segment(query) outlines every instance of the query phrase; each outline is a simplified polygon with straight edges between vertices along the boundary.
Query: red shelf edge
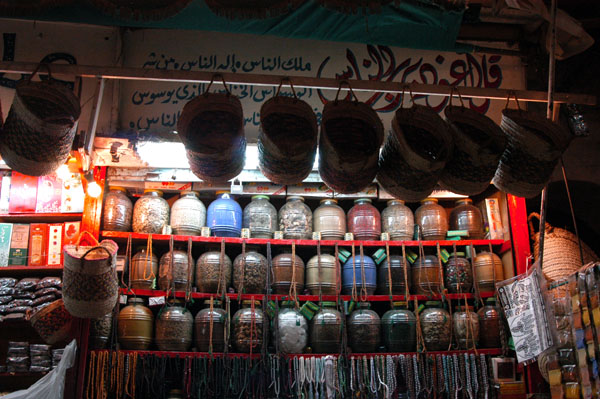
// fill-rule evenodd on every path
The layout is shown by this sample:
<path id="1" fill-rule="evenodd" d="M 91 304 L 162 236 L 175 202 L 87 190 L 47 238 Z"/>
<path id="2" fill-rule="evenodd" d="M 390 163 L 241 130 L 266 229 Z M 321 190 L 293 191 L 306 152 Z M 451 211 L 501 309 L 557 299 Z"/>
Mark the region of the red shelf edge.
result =
<path id="1" fill-rule="evenodd" d="M 0 267 L 0 270 L 12 271 L 29 270 L 55 270 L 62 269 L 65 267 L 62 265 L 52 265 L 36 266 L 16 265 L 12 265 L 10 266 Z"/>

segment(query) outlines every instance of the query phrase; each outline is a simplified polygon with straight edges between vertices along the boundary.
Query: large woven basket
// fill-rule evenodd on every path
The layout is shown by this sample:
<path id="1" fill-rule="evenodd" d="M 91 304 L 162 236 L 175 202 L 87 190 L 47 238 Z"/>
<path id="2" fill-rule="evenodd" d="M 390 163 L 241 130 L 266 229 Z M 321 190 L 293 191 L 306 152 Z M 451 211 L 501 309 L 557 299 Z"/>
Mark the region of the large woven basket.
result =
<path id="1" fill-rule="evenodd" d="M 63 299 L 58 299 L 31 315 L 29 319 L 30 323 L 39 335 L 47 344 L 51 345 L 67 341 L 70 336 L 72 321 L 73 319 L 70 313 L 66 310 Z"/>
<path id="2" fill-rule="evenodd" d="M 317 119 L 311 107 L 305 102 L 296 98 L 276 96 L 267 101 L 262 105 L 260 113 L 261 123 L 261 130 L 258 138 L 259 166 L 263 174 L 271 181 L 277 184 L 290 185 L 302 182 L 309 174 L 313 167 L 317 146 L 318 132 Z"/>
<path id="3" fill-rule="evenodd" d="M 452 151 L 453 142 L 452 136 L 446 123 L 435 111 L 428 107 L 420 105 L 414 105 L 410 108 L 401 108 L 397 110 L 392 122 L 392 129 L 383 148 L 379 161 L 380 167 L 377 179 L 384 189 L 397 198 L 412 202 L 419 201 L 427 197 L 433 190 Z"/>
<path id="4" fill-rule="evenodd" d="M 67 310 L 75 317 L 96 319 L 104 316 L 114 308 L 118 297 L 118 282 L 116 268 L 116 255 L 119 247 L 113 240 L 104 240 L 94 246 L 64 245 L 63 297 Z"/>
<path id="5" fill-rule="evenodd" d="M 476 195 L 488 188 L 498 166 L 499 161 L 506 146 L 506 136 L 497 124 L 489 118 L 469 108 L 460 106 L 447 106 L 444 111 L 454 142 L 453 151 L 442 173 L 439 183 L 441 187 L 459 194 L 470 195 Z"/>
<path id="6" fill-rule="evenodd" d="M 551 281 L 561 280 L 574 273 L 585 264 L 595 261 L 599 259 L 592 249 L 582 242 L 582 247 L 584 259 L 583 265 L 581 262 L 579 247 L 577 237 L 572 233 L 566 230 L 552 226 L 546 222 L 545 229 L 543 260 L 542 269 L 546 278 Z M 539 232 L 535 231 L 533 220 L 541 217 L 536 213 L 531 213 L 528 218 L 530 233 L 531 238 L 533 242 L 535 261 L 539 256 Z"/>
<path id="7" fill-rule="evenodd" d="M 302 5 L 307 0 L 205 0 L 208 7 L 216 14 L 230 19 L 252 19 L 274 17 L 284 14 Z"/>
<path id="8" fill-rule="evenodd" d="M 88 0 L 94 6 L 105 13 L 122 19 L 147 20 L 160 20 L 175 15 L 188 5 L 193 0 Z"/>
<path id="9" fill-rule="evenodd" d="M 75 132 L 74 125 L 80 115 L 80 106 L 79 101 L 70 89 L 50 76 L 47 81 L 33 82 L 31 79 L 37 71 L 32 74 L 28 80 L 17 86 L 15 97 L 0 135 L 0 153 L 3 159 L 10 168 L 24 174 L 32 176 L 38 176 L 50 174 L 66 161 L 72 148 Z"/>

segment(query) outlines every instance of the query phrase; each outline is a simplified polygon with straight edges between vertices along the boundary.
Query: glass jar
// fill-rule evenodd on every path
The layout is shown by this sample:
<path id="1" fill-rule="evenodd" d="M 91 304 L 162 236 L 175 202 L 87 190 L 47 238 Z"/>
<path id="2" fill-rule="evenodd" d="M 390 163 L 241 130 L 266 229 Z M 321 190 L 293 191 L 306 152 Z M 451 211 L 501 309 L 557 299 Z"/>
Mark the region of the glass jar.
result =
<path id="1" fill-rule="evenodd" d="M 241 307 L 234 315 L 232 321 L 232 340 L 233 346 L 238 352 L 247 353 L 252 352 L 256 353 L 261 351 L 263 340 L 263 336 L 267 327 L 263 313 L 260 308 L 261 304 L 260 301 L 244 300 Z"/>
<path id="2" fill-rule="evenodd" d="M 380 344 L 381 322 L 379 315 L 374 311 L 370 309 L 370 303 L 362 302 L 357 305 L 357 309 L 350 314 L 348 321 L 348 331 L 349 345 L 355 353 L 371 353 L 376 352 Z"/>
<path id="3" fill-rule="evenodd" d="M 467 307 L 459 306 L 452 316 L 454 336 L 458 345 L 459 349 L 465 349 L 474 348 L 477 344 L 479 340 L 479 319 L 476 313 L 472 312 L 472 307 L 468 306 Z"/>
<path id="4" fill-rule="evenodd" d="M 279 224 L 279 230 L 283 232 L 284 238 L 289 239 L 311 239 L 313 230 L 312 213 L 309 207 L 304 202 L 304 198 L 299 196 L 289 196 L 286 202 L 280 209 L 278 214 Z"/>
<path id="5" fill-rule="evenodd" d="M 173 283 L 176 291 L 184 291 L 188 288 L 188 283 L 192 283 L 188 279 L 189 268 L 188 255 L 186 252 L 179 250 L 173 250 L 173 269 L 171 269 L 171 251 L 164 254 L 160 259 L 158 282 L 159 289 L 166 291 L 170 289 Z"/>
<path id="6" fill-rule="evenodd" d="M 133 231 L 137 233 L 162 234 L 164 227 L 168 225 L 170 212 L 169 205 L 166 200 L 162 197 L 162 191 L 153 189 L 146 189 L 144 193 L 135 203 L 133 211 Z"/>
<path id="7" fill-rule="evenodd" d="M 438 200 L 434 198 L 427 198 L 421 201 L 421 206 L 416 210 L 415 215 L 416 221 L 419 227 L 421 236 L 425 240 L 445 240 L 449 226 L 447 213 L 443 207 L 438 204 Z"/>
<path id="8" fill-rule="evenodd" d="M 128 350 L 147 350 L 150 346 L 152 342 L 153 334 L 154 317 L 152 312 L 144 304 L 144 298 L 129 297 L 127 306 L 121 309 L 118 316 L 118 341 L 122 348 Z"/>
<path id="9" fill-rule="evenodd" d="M 296 291 L 299 295 L 304 288 L 304 275 L 305 265 L 301 258 L 296 254 L 294 258 L 291 253 L 283 253 L 278 255 L 272 260 L 273 276 L 273 284 L 272 282 L 273 293 L 279 295 L 284 295 L 289 293 L 292 282 L 294 282 L 296 286 Z M 294 262 L 294 268 L 292 265 Z"/>
<path id="10" fill-rule="evenodd" d="M 202 227 L 206 225 L 206 208 L 203 203 L 199 200 L 197 191 L 183 191 L 180 198 L 174 202 L 171 208 L 170 224 L 174 234 L 183 235 L 200 235 Z"/>
<path id="11" fill-rule="evenodd" d="M 140 247 L 136 253 L 132 258 L 130 268 L 130 280 L 129 282 L 132 289 L 154 289 L 156 282 L 156 276 L 158 275 L 159 263 L 158 259 L 153 250 L 151 257 L 146 247 Z"/>
<path id="12" fill-rule="evenodd" d="M 107 345 L 111 335 L 112 327 L 112 319 L 113 313 L 109 312 L 104 316 L 100 318 L 91 320 L 90 324 L 89 343 L 91 349 L 105 349 Z"/>
<path id="13" fill-rule="evenodd" d="M 207 210 L 207 225 L 211 230 L 212 236 L 225 237 L 240 237 L 242 225 L 242 210 L 240 206 L 231 196 L 227 191 L 217 191 L 217 199 L 210 204 Z"/>
<path id="14" fill-rule="evenodd" d="M 313 218 L 314 222 L 314 232 L 321 232 L 321 240 L 342 240 L 346 232 L 346 216 L 344 211 L 341 207 L 337 205 L 338 201 L 334 199 L 324 199 L 320 201 L 320 205 L 314 212 Z"/>
<path id="15" fill-rule="evenodd" d="M 445 288 L 447 288 L 450 293 L 468 293 L 472 290 L 473 280 L 471 265 L 470 261 L 464 257 L 466 255 L 462 252 L 456 252 L 456 256 L 452 254 L 445 266 Z"/>
<path id="16" fill-rule="evenodd" d="M 227 317 L 227 313 L 222 307 L 222 302 L 218 300 L 213 300 L 212 310 L 211 311 L 210 300 L 205 300 L 203 308 L 198 312 L 195 318 L 195 339 L 196 349 L 200 352 L 209 352 L 211 341 L 211 320 L 212 322 L 212 352 L 224 352 L 225 346 L 225 325 Z"/>
<path id="17" fill-rule="evenodd" d="M 246 250 L 245 257 L 241 254 L 236 257 L 233 264 L 233 285 L 236 291 L 239 292 L 251 294 L 260 294 L 265 292 L 267 272 L 267 260 L 264 256 L 253 249 L 250 248 Z"/>
<path id="18" fill-rule="evenodd" d="M 484 237 L 483 222 L 481 211 L 472 204 L 472 200 L 468 198 L 457 200 L 455 207 L 451 210 L 449 223 L 450 227 L 450 230 L 467 230 L 469 234 L 469 239 L 481 239 Z"/>
<path id="19" fill-rule="evenodd" d="M 343 294 L 348 295 L 352 294 L 353 288 L 356 287 L 357 294 L 360 294 L 363 287 L 363 272 L 364 274 L 364 285 L 366 289 L 367 295 L 373 295 L 377 286 L 377 274 L 375 262 L 370 257 L 365 255 L 364 257 L 357 256 L 349 258 L 344 264 L 342 270 Z"/>
<path id="20" fill-rule="evenodd" d="M 370 199 L 363 198 L 354 200 L 354 206 L 349 210 L 347 220 L 348 231 L 354 234 L 354 240 L 379 240 L 381 233 L 381 217 L 379 211 L 371 203 Z"/>
<path id="21" fill-rule="evenodd" d="M 114 186 L 109 188 L 109 192 L 106 194 L 103 211 L 103 230 L 114 231 L 129 232 L 131 229 L 133 206 L 131 201 L 127 195 L 127 190 L 122 187 L 116 187 Z"/>
<path id="22" fill-rule="evenodd" d="M 183 301 L 179 300 L 171 301 L 171 305 L 162 308 L 158 314 L 155 325 L 155 341 L 159 350 L 164 351 L 188 351 L 192 344 L 192 339 L 194 319 L 190 311 L 183 306 Z"/>
<path id="23" fill-rule="evenodd" d="M 502 322 L 500 310 L 496 305 L 496 301 L 495 298 L 488 298 L 486 301 L 486 305 L 478 310 L 479 322 L 480 329 L 479 336 L 479 346 L 482 348 L 501 348 L 501 340 L 500 336 L 501 332 L 501 324 Z"/>
<path id="24" fill-rule="evenodd" d="M 297 310 L 293 308 L 293 302 L 286 301 L 282 304 L 282 308 L 277 315 L 278 338 L 273 330 L 273 340 L 278 339 L 278 345 L 280 350 L 285 354 L 293 354 L 302 353 L 307 346 L 308 336 L 308 323 L 305 317 Z"/>
<path id="25" fill-rule="evenodd" d="M 322 302 L 320 310 L 315 315 L 311 321 L 310 336 L 310 341 L 313 353 L 338 353 L 341 349 L 342 331 L 343 321 L 342 314 L 336 308 L 335 302 Z"/>
<path id="26" fill-rule="evenodd" d="M 406 206 L 404 201 L 395 199 L 387 201 L 387 207 L 382 212 L 381 217 L 382 231 L 389 233 L 390 239 L 399 241 L 404 240 L 412 240 L 414 235 L 414 218 L 412 210 Z"/>
<path id="27" fill-rule="evenodd" d="M 394 308 L 386 312 L 382 318 L 383 342 L 388 352 L 416 352 L 416 318 L 413 312 L 407 309 L 400 309 L 400 303 L 394 303 Z"/>
<path id="28" fill-rule="evenodd" d="M 390 255 L 389 259 L 386 258 L 380 265 L 378 270 L 377 285 L 378 294 L 389 295 L 390 291 L 389 289 L 390 285 L 389 282 L 391 276 L 392 295 L 404 295 L 406 292 L 406 282 L 411 283 L 411 269 L 410 265 L 401 255 Z M 391 263 L 391 271 L 389 266 Z M 405 278 L 405 271 L 407 275 Z"/>
<path id="29" fill-rule="evenodd" d="M 494 253 L 484 251 L 478 253 L 473 261 L 473 265 L 475 273 L 475 280 L 478 285 L 479 291 L 484 292 L 491 292 L 495 291 L 495 283 L 498 282 L 503 281 L 503 266 L 500 258 Z"/>
<path id="30" fill-rule="evenodd" d="M 232 271 L 232 263 L 230 258 L 225 253 L 223 256 L 222 271 L 221 268 L 221 252 L 214 250 L 203 253 L 198 259 L 196 263 L 196 274 L 195 280 L 198 291 L 202 293 L 219 293 L 218 290 L 220 288 L 226 292 L 231 283 Z M 219 278 L 221 278 L 221 284 L 219 288 Z"/>
<path id="31" fill-rule="evenodd" d="M 335 295 L 337 286 L 336 260 L 334 256 L 330 254 L 322 253 L 320 256 L 316 255 L 309 260 L 306 266 L 306 285 L 311 295 L 319 295 L 319 286 L 323 295 Z M 319 271 L 319 258 L 320 260 L 320 274 Z"/>
<path id="32" fill-rule="evenodd" d="M 451 341 L 452 325 L 452 319 L 447 311 L 440 306 L 442 306 L 441 302 L 435 301 L 428 301 L 426 304 L 426 308 L 420 314 L 420 326 L 425 346 L 428 351 L 444 351 L 448 350 Z"/>
<path id="33" fill-rule="evenodd" d="M 412 266 L 412 281 L 411 290 L 413 294 L 420 295 L 433 295 L 441 293 L 441 278 L 438 257 L 434 255 L 427 255 L 417 259 Z"/>
<path id="34" fill-rule="evenodd" d="M 171 389 L 168 394 L 167 399 L 182 399 L 184 398 L 183 391 L 180 389 Z"/>
<path id="35" fill-rule="evenodd" d="M 277 210 L 269 201 L 269 197 L 265 195 L 255 195 L 251 197 L 251 202 L 243 209 L 243 227 L 250 229 L 250 236 L 253 238 L 262 238 L 269 239 L 273 238 L 274 233 L 277 229 Z"/>

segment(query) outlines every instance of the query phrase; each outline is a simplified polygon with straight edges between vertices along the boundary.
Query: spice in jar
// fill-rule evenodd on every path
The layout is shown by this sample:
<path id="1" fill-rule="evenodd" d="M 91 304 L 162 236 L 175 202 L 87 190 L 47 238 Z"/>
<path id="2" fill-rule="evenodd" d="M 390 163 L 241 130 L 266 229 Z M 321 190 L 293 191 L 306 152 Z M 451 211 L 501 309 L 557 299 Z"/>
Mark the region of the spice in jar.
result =
<path id="1" fill-rule="evenodd" d="M 279 230 L 283 232 L 285 239 L 311 239 L 313 229 L 312 212 L 308 206 L 304 203 L 304 199 L 299 196 L 289 196 L 285 204 L 279 211 L 278 215 L 279 223 Z"/>
<path id="2" fill-rule="evenodd" d="M 282 305 L 282 309 L 278 312 L 277 321 L 278 330 L 276 335 L 274 330 L 273 333 L 274 339 L 278 339 L 279 348 L 284 354 L 293 353 L 302 353 L 307 345 L 308 337 L 308 323 L 305 317 L 297 310 L 293 308 L 293 302 L 289 301 L 285 301 Z"/>
<path id="3" fill-rule="evenodd" d="M 348 320 L 348 332 L 349 344 L 354 352 L 375 352 L 379 346 L 381 329 L 381 321 L 377 313 L 370 309 L 370 304 L 364 302 L 358 304 L 358 309 L 352 312 Z"/>
<path id="4" fill-rule="evenodd" d="M 238 293 L 264 293 L 266 288 L 267 266 L 267 261 L 264 256 L 253 249 L 248 249 L 245 254 L 240 254 L 235 258 L 233 266 L 233 285 Z"/>
<path id="5" fill-rule="evenodd" d="M 458 252 L 452 254 L 445 266 L 445 286 L 450 293 L 467 293 L 471 291 L 473 283 L 473 276 L 470 261 L 463 256 L 466 255 L 462 252 Z"/>
<path id="6" fill-rule="evenodd" d="M 156 319 L 155 328 L 155 342 L 160 351 L 188 351 L 192 343 L 193 322 L 194 320 L 191 312 L 184 307 L 181 300 L 171 301 L 171 305 L 162 308 Z"/>
<path id="7" fill-rule="evenodd" d="M 221 301 L 217 300 L 213 300 L 212 309 L 210 300 L 205 300 L 203 308 L 197 314 L 195 318 L 195 337 L 196 349 L 201 352 L 208 352 L 212 343 L 212 352 L 223 352 L 225 348 L 225 324 L 227 316 L 226 312 L 222 307 Z"/>
<path id="8" fill-rule="evenodd" d="M 450 314 L 441 307 L 441 303 L 437 301 L 428 301 L 426 304 L 426 308 L 420 314 L 420 325 L 423 338 L 426 349 L 430 351 L 439 351 L 448 350 L 450 343 L 452 326 Z"/>
<path id="9" fill-rule="evenodd" d="M 341 313 L 336 308 L 336 302 L 322 302 L 320 311 L 316 313 L 311 321 L 310 338 L 311 347 L 314 353 L 336 353 L 340 351 L 341 347 L 341 342 L 343 323 L 343 319 Z"/>
<path id="10" fill-rule="evenodd" d="M 169 224 L 170 209 L 168 203 L 162 196 L 162 190 L 146 189 L 141 197 L 136 202 L 134 206 L 132 227 L 134 232 L 139 233 L 160 234 L 163 232 L 163 228 Z"/>
<path id="11" fill-rule="evenodd" d="M 414 352 L 416 349 L 416 318 L 413 312 L 407 309 L 401 309 L 402 304 L 399 302 L 394 302 L 394 308 L 386 312 L 382 318 L 383 342 L 388 352 Z"/>
<path id="12" fill-rule="evenodd" d="M 206 252 L 199 257 L 196 263 L 196 286 L 199 292 L 204 293 L 218 293 L 219 288 L 225 292 L 231 283 L 232 269 L 232 263 L 229 257 L 224 252 L 223 256 L 223 260 L 221 263 L 221 252 L 213 250 Z"/>
<path id="13" fill-rule="evenodd" d="M 471 306 L 463 307 L 459 306 L 452 316 L 454 336 L 460 349 L 466 349 L 475 348 L 479 340 L 479 319 L 476 313 L 473 312 Z"/>
<path id="14" fill-rule="evenodd" d="M 265 320 L 259 301 L 245 300 L 242 303 L 242 308 L 235 313 L 232 320 L 232 340 L 234 348 L 239 352 L 245 353 L 256 352 L 260 352 L 263 342 L 263 333 L 265 333 L 266 325 Z"/>
<path id="15" fill-rule="evenodd" d="M 488 298 L 486 301 L 486 305 L 478 310 L 480 331 L 479 338 L 479 346 L 482 348 L 497 348 L 501 347 L 500 333 L 502 320 L 501 319 L 500 309 L 496 306 L 496 302 L 495 298 Z"/>

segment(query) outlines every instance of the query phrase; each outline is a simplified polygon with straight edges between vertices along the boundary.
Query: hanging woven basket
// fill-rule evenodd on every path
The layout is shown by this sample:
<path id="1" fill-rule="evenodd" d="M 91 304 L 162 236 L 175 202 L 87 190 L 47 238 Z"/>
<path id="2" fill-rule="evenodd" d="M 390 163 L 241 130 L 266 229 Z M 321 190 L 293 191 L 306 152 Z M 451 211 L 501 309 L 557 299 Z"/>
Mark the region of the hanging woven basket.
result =
<path id="1" fill-rule="evenodd" d="M 428 107 L 420 105 L 414 105 L 410 108 L 399 108 L 396 112 L 392 122 L 392 129 L 383 148 L 380 158 L 380 168 L 377 179 L 383 188 L 395 197 L 406 201 L 413 202 L 419 201 L 427 197 L 434 189 L 452 151 L 453 143 L 452 136 L 446 123 L 435 111 Z"/>
<path id="2" fill-rule="evenodd" d="M 189 4 L 193 0 L 87 0 L 95 7 L 104 13 L 119 18 L 129 20 L 161 20 L 174 15 L 178 13 Z"/>
<path id="3" fill-rule="evenodd" d="M 294 90 L 294 97 L 288 97 L 280 96 L 278 89 L 276 96 L 265 102 L 260 110 L 261 126 L 258 139 L 259 167 L 264 176 L 275 184 L 290 185 L 300 183 L 308 176 L 313 167 L 317 146 L 318 131 L 316 115 L 307 103 L 297 98 Z"/>
<path id="4" fill-rule="evenodd" d="M 564 229 L 554 227 L 546 222 L 545 229 L 542 271 L 548 280 L 553 281 L 564 279 L 574 273 L 585 264 L 595 261 L 599 259 L 592 249 L 582 242 L 582 246 L 584 261 L 582 264 L 577 237 L 572 233 Z M 530 236 L 533 242 L 533 251 L 536 262 L 539 257 L 539 232 L 535 231 L 533 219 L 539 219 L 540 215 L 536 213 L 531 213 L 528 218 Z"/>
<path id="5" fill-rule="evenodd" d="M 453 150 L 441 176 L 439 183 L 442 188 L 464 195 L 476 195 L 488 188 L 498 166 L 499 161 L 506 146 L 506 136 L 497 124 L 489 118 L 471 109 L 461 106 L 450 106 L 445 107 L 445 115 L 448 122 L 454 143 Z"/>
<path id="6" fill-rule="evenodd" d="M 52 8 L 55 7 L 65 6 L 73 3 L 73 0 L 0 0 L 0 15 L 5 16 L 24 16 L 39 15 Z"/>
<path id="7" fill-rule="evenodd" d="M 289 12 L 303 4 L 307 0 L 205 0 L 206 4 L 215 14 L 231 19 L 261 19 L 275 17 Z"/>

